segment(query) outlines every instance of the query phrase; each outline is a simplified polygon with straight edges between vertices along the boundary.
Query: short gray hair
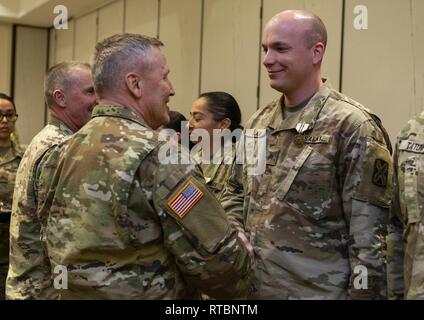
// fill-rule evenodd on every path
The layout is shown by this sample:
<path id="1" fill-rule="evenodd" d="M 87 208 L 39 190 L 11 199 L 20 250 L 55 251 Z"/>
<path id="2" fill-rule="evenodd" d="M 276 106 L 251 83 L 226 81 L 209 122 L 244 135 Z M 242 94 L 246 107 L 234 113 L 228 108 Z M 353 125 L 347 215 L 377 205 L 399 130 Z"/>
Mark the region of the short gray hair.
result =
<path id="1" fill-rule="evenodd" d="M 160 47 L 164 44 L 158 39 L 131 33 L 123 33 L 114 35 L 103 40 L 96 45 L 92 63 L 92 72 L 95 90 L 101 98 L 105 92 L 112 91 L 120 85 L 119 81 L 123 81 L 123 74 L 129 71 L 129 68 L 134 67 L 134 65 L 142 67 L 147 69 L 150 66 L 151 58 L 148 54 L 152 47 Z"/>
<path id="2" fill-rule="evenodd" d="M 90 70 L 90 66 L 88 63 L 76 61 L 70 61 L 57 64 L 53 66 L 47 71 L 44 82 L 44 89 L 45 101 L 48 107 L 54 105 L 54 101 L 53 94 L 55 90 L 60 90 L 65 91 L 69 89 L 73 83 L 72 71 L 76 69 L 85 69 Z"/>

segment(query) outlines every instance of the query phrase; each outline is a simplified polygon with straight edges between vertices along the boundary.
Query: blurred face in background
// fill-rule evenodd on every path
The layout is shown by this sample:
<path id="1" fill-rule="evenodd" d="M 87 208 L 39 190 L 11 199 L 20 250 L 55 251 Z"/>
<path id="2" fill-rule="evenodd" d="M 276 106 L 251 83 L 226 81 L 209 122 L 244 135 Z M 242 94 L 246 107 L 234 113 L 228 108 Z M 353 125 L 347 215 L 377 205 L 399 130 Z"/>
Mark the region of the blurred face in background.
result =
<path id="1" fill-rule="evenodd" d="M 210 139 L 210 143 L 212 143 L 213 131 L 215 129 L 223 129 L 228 128 L 228 121 L 222 120 L 217 122 L 214 118 L 214 114 L 209 110 L 208 106 L 208 102 L 206 98 L 202 97 L 194 101 L 191 110 L 190 115 L 190 119 L 188 125 L 190 134 L 196 129 L 203 129 L 207 131 L 209 135 Z M 192 142 L 197 143 L 201 141 L 202 137 L 197 138 L 190 135 L 190 138 Z"/>
<path id="2" fill-rule="evenodd" d="M 3 99 L 0 98 L 0 114 L 1 118 L 0 125 L 0 139 L 5 140 L 10 138 L 11 133 L 13 133 L 15 129 L 15 125 L 17 117 L 16 112 L 14 108 L 12 103 L 10 101 Z"/>
<path id="3" fill-rule="evenodd" d="M 90 120 L 93 109 L 97 102 L 97 101 L 90 69 L 80 68 L 76 68 L 71 72 L 72 84 L 65 92 L 65 97 L 67 106 L 66 111 L 68 114 L 69 118 L 73 123 L 74 129 L 79 129 Z"/>

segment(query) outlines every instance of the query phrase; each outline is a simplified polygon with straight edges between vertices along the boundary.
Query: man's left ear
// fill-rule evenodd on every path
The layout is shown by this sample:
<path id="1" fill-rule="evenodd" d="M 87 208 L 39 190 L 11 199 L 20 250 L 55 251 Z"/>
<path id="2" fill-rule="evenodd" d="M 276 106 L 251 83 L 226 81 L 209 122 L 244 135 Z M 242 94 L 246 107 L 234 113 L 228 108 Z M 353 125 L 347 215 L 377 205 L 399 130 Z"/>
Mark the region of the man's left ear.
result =
<path id="1" fill-rule="evenodd" d="M 325 50 L 325 47 L 323 43 L 319 42 L 315 44 L 313 48 L 313 63 L 316 64 L 322 61 Z"/>
<path id="2" fill-rule="evenodd" d="M 228 118 L 223 118 L 225 119 L 221 120 L 220 127 L 220 129 L 226 129 L 230 128 L 231 124 L 231 120 Z"/>

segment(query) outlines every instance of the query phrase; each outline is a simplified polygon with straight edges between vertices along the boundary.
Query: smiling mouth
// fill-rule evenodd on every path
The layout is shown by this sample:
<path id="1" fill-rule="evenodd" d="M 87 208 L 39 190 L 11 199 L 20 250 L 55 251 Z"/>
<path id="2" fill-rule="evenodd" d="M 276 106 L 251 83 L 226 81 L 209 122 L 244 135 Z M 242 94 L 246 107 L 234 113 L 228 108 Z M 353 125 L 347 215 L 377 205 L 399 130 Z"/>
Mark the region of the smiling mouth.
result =
<path id="1" fill-rule="evenodd" d="M 275 74 L 280 73 L 286 71 L 284 70 L 278 70 L 274 71 L 268 71 L 268 74 L 272 75 L 270 74 Z"/>

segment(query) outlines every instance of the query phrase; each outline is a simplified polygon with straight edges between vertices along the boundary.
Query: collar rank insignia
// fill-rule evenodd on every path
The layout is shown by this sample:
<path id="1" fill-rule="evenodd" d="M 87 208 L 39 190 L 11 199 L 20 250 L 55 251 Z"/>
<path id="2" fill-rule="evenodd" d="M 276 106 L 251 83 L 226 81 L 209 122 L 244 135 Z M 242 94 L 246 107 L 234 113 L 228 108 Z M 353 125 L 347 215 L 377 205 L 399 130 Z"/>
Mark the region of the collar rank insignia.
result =
<path id="1" fill-rule="evenodd" d="M 185 217 L 195 205 L 205 194 L 198 188 L 194 182 L 191 179 L 167 202 L 167 206 L 181 219 Z"/>

